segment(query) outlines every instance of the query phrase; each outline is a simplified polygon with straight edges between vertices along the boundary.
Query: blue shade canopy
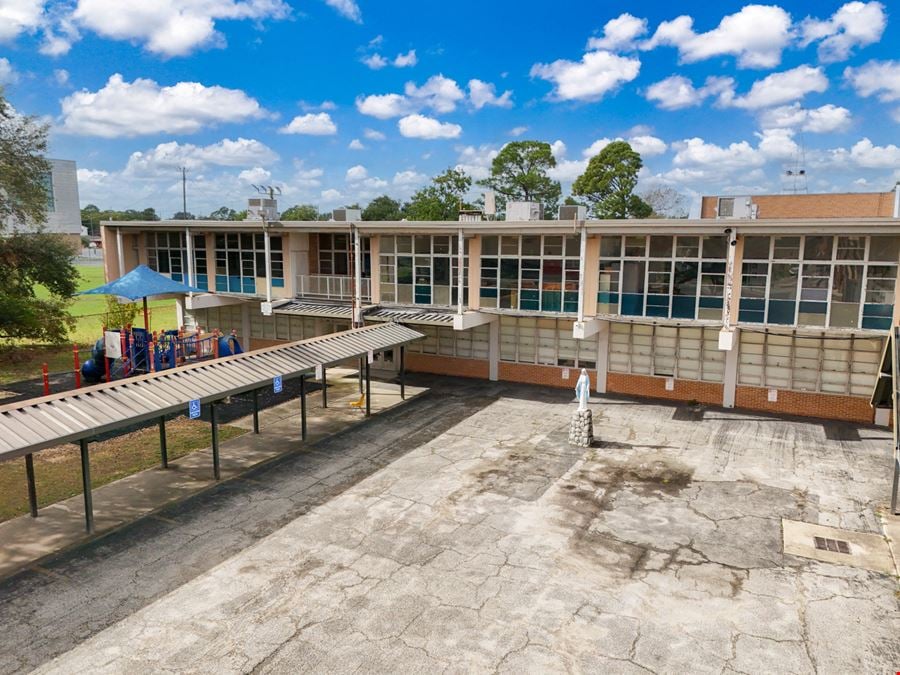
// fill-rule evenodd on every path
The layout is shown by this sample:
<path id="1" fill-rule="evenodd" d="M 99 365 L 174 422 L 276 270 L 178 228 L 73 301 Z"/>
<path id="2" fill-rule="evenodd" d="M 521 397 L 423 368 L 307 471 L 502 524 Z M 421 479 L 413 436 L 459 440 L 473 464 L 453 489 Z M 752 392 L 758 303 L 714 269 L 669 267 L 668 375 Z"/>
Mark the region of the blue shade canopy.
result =
<path id="1" fill-rule="evenodd" d="M 80 292 L 79 295 L 88 294 L 99 294 L 120 296 L 132 300 L 136 300 L 154 296 L 174 294 L 205 293 L 204 290 L 181 283 L 152 270 L 145 265 L 140 265 L 120 278 L 93 289 Z"/>

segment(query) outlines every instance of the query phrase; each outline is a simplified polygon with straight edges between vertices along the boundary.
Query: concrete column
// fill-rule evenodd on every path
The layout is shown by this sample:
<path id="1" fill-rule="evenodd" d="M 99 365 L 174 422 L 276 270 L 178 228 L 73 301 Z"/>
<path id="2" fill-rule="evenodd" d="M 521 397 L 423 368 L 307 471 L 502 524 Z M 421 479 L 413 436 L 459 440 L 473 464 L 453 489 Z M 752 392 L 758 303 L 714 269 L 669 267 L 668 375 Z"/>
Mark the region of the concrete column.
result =
<path id="1" fill-rule="evenodd" d="M 380 235 L 371 235 L 369 239 L 370 243 L 371 273 L 370 283 L 371 295 L 371 304 L 377 304 L 381 302 L 380 291 Z"/>
<path id="2" fill-rule="evenodd" d="M 175 302 L 176 304 L 176 323 L 179 328 L 185 325 L 185 313 L 184 298 L 176 298 Z"/>
<path id="3" fill-rule="evenodd" d="M 208 291 L 215 292 L 216 288 L 216 260 L 215 233 L 206 233 L 205 238 L 207 265 Z"/>
<path id="4" fill-rule="evenodd" d="M 596 362 L 597 378 L 596 389 L 597 393 L 607 393 L 608 360 L 610 329 L 610 322 L 605 320 L 600 322 L 600 328 L 597 335 L 597 357 Z M 596 292 L 594 296 L 596 299 Z"/>
<path id="5" fill-rule="evenodd" d="M 735 401 L 739 362 L 740 344 L 740 330 L 735 328 L 732 350 L 726 351 L 725 358 L 723 381 L 723 400 L 722 405 L 726 408 L 733 408 L 735 405 Z"/>
<path id="6" fill-rule="evenodd" d="M 481 235 L 475 235 L 469 241 L 469 288 L 468 307 L 473 310 L 480 310 L 480 279 Z"/>
<path id="7" fill-rule="evenodd" d="M 242 303 L 241 308 L 241 333 L 240 340 L 245 350 L 249 350 L 252 349 L 251 329 L 250 320 L 250 303 Z"/>
<path id="8" fill-rule="evenodd" d="M 489 380 L 496 381 L 499 379 L 499 365 L 500 343 L 500 324 L 499 317 L 495 317 L 489 324 Z"/>
<path id="9" fill-rule="evenodd" d="M 121 227 L 117 227 L 116 230 L 116 245 L 118 264 L 118 276 L 121 277 L 126 273 L 124 255 L 123 233 Z"/>
<path id="10" fill-rule="evenodd" d="M 738 318 L 742 278 L 742 265 L 744 238 L 734 233 L 729 236 L 729 246 L 728 252 L 729 261 L 726 265 L 725 285 L 722 318 L 724 327 L 729 328 L 737 324 Z M 732 247 L 730 243 L 730 237 L 736 238 L 736 244 Z"/>
<path id="11" fill-rule="evenodd" d="M 143 265 L 149 265 L 149 257 L 146 243 L 147 239 L 145 233 L 141 233 L 135 236 L 138 248 L 138 264 Z"/>
<path id="12" fill-rule="evenodd" d="M 588 236 L 585 254 L 585 259 L 582 263 L 584 267 L 584 298 L 583 311 L 585 317 L 597 316 L 597 298 L 599 282 L 599 264 L 600 238 L 597 236 Z"/>

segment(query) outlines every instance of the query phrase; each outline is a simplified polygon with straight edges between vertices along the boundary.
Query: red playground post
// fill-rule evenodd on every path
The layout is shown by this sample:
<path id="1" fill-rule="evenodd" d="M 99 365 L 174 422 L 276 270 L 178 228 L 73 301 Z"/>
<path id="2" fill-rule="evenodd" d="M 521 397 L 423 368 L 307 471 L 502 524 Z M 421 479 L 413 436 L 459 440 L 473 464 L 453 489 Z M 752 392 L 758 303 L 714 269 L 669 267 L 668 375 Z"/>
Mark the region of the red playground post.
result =
<path id="1" fill-rule="evenodd" d="M 148 372 L 152 373 L 155 372 L 155 339 L 150 341 L 148 348 L 148 354 L 147 358 L 148 362 Z"/>
<path id="2" fill-rule="evenodd" d="M 81 385 L 81 376 L 79 354 L 79 348 L 77 344 L 73 344 L 74 375 L 75 377 L 75 387 L 80 389 Z"/>
<path id="3" fill-rule="evenodd" d="M 218 329 L 213 329 L 212 334 L 212 348 L 214 360 L 219 358 Z"/>
<path id="4" fill-rule="evenodd" d="M 120 345 L 122 356 L 122 369 L 123 377 L 127 377 L 128 373 L 127 350 L 126 340 L 125 335 L 125 330 L 121 328 L 120 333 Z"/>
<path id="5" fill-rule="evenodd" d="M 48 369 L 48 366 L 45 362 L 42 366 L 43 385 L 44 395 L 46 396 L 50 394 L 50 389 Z"/>

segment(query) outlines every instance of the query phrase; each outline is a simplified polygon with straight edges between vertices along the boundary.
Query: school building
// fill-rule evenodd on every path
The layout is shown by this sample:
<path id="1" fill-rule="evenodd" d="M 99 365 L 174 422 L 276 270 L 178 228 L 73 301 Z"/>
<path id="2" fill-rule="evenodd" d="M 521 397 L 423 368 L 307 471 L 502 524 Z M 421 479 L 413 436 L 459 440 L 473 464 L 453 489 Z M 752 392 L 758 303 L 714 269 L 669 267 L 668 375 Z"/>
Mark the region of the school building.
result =
<path id="1" fill-rule="evenodd" d="M 364 222 L 354 213 L 340 212 L 346 220 L 323 222 L 279 221 L 275 210 L 255 211 L 243 222 L 197 221 L 105 222 L 102 228 L 107 278 L 113 279 L 141 263 L 206 291 L 178 301 L 180 322 L 186 326 L 235 331 L 251 349 L 326 334 L 362 324 L 390 321 L 411 325 L 428 337 L 407 347 L 406 368 L 412 371 L 573 387 L 580 368 L 587 368 L 595 391 L 653 397 L 763 411 L 886 424 L 887 415 L 869 404 L 888 330 L 898 322 L 897 284 L 900 238 L 897 191 L 873 195 L 720 196 L 704 198 L 701 219 L 600 221 L 571 220 L 489 221 L 470 217 L 464 222 Z M 391 351 L 376 355 L 376 366 L 388 372 L 399 367 Z"/>

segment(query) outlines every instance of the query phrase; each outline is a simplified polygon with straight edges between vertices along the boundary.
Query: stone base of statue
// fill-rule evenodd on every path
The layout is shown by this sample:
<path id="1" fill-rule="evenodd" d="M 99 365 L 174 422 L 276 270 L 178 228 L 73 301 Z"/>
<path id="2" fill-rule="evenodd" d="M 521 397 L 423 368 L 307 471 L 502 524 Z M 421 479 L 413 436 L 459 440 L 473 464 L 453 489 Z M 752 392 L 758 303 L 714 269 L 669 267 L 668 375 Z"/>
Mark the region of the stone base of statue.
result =
<path id="1" fill-rule="evenodd" d="M 592 416 L 592 412 L 589 408 L 585 410 L 576 410 L 571 418 L 569 436 L 569 444 L 579 447 L 591 447 L 594 439 Z"/>

